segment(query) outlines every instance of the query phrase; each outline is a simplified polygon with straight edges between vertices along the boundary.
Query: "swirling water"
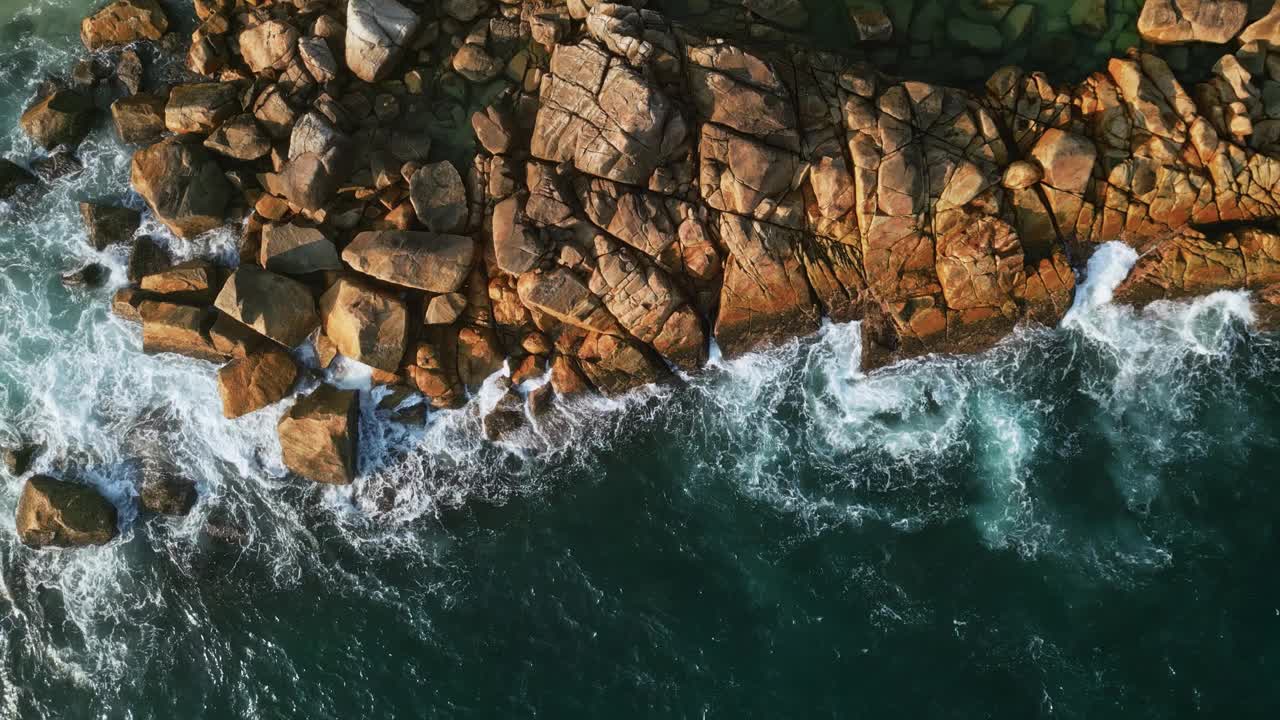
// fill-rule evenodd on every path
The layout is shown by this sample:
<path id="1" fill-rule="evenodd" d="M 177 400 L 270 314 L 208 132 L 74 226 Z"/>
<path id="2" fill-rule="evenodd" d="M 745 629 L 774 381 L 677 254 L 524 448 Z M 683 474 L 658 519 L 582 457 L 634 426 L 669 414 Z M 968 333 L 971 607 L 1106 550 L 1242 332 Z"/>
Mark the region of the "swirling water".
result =
<path id="1" fill-rule="evenodd" d="M 73 200 L 125 194 L 128 154 L 100 129 L 81 150 L 85 173 L 49 188 L 31 207 L 0 209 L 0 444 L 30 436 L 47 446 L 36 469 L 72 473 L 102 489 L 121 509 L 122 538 L 101 549 L 36 552 L 17 544 L 12 528 L 19 481 L 0 481 L 0 718 L 666 717 L 1156 717 L 1263 713 L 1280 701 L 1266 674 L 1280 646 L 1273 517 L 1279 504 L 1280 348 L 1273 337 L 1250 332 L 1248 296 L 1229 292 L 1136 310 L 1109 301 L 1135 258 L 1116 244 L 1096 254 L 1076 305 L 1060 328 L 1025 328 L 982 356 L 921 358 L 869 376 L 859 371 L 857 326 L 829 325 L 813 338 L 713 366 L 680 385 L 573 403 L 501 447 L 480 441 L 478 414 L 490 391 L 462 411 L 433 414 L 424 428 L 397 425 L 376 404 L 381 390 L 364 393 L 362 478 L 351 488 L 320 488 L 284 475 L 273 430 L 281 406 L 233 422 L 222 419 L 211 365 L 179 358 L 143 356 L 137 331 L 107 311 L 111 290 L 122 282 L 122 254 L 88 249 Z M 84 3 L 0 4 L 0 128 L 11 129 L 42 75 L 70 66 Z M 188 519 L 138 519 L 133 511 L 133 455 L 162 452 L 198 482 L 202 499 Z M 68 291 L 57 275 L 92 259 L 115 269 L 107 288 Z M 183 243 L 150 224 L 181 256 L 229 254 L 231 233 Z M 5 129 L 0 151 L 23 160 L 34 152 L 19 132 Z M 359 387 L 360 368 L 345 365 L 330 379 Z M 210 527 L 234 528 L 239 542 L 219 541 Z"/>

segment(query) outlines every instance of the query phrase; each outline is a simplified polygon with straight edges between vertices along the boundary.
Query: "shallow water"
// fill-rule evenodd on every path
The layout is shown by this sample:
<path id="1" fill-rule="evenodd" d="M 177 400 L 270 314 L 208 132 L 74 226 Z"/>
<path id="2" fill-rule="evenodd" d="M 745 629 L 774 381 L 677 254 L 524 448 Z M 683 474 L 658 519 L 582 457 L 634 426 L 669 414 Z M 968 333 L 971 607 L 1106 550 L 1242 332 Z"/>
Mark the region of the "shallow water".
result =
<path id="1" fill-rule="evenodd" d="M 478 411 L 494 399 L 490 388 L 463 411 L 432 414 L 425 429 L 400 426 L 375 407 L 379 391 L 364 394 L 362 478 L 351 488 L 322 488 L 284 476 L 273 429 L 281 406 L 232 422 L 222 418 L 211 364 L 141 354 L 139 332 L 107 311 L 112 288 L 123 282 L 122 255 L 95 253 L 85 243 L 73 200 L 122 193 L 129 157 L 100 131 L 81 149 L 86 171 L 0 223 L 0 444 L 31 436 L 48 446 L 37 470 L 69 469 L 100 488 L 122 509 L 122 537 L 103 549 L 35 552 L 17 544 L 12 527 L 19 482 L 0 482 L 0 718 L 586 717 L 1169 717 L 1186 713 L 1257 715 L 1280 701 L 1265 672 L 1280 646 L 1274 529 L 1280 447 L 1280 343 L 1249 331 L 1248 296 L 1227 292 L 1138 311 L 1109 301 L 1134 258 L 1117 245 L 1097 253 L 1073 311 L 1060 328 L 1026 328 L 979 357 L 918 359 L 870 376 L 860 373 L 857 325 L 828 325 L 814 338 L 713 366 L 679 387 L 651 388 L 617 400 L 582 400 L 501 447 L 480 441 Z M 71 65 L 83 5 L 0 6 L 0 128 L 11 128 L 42 75 Z M 202 499 L 188 519 L 135 519 L 130 458 L 143 451 L 166 454 L 198 482 Z M 57 275 L 92 259 L 115 268 L 109 288 L 67 291 Z M 151 225 L 182 256 L 231 253 L 230 232 L 187 244 Z M 0 150 L 20 160 L 33 152 L 19 131 L 8 131 Z M 220 543 L 205 530 L 210 523 L 244 534 L 241 544 Z M 346 365 L 330 379 L 360 387 L 360 368 Z"/>

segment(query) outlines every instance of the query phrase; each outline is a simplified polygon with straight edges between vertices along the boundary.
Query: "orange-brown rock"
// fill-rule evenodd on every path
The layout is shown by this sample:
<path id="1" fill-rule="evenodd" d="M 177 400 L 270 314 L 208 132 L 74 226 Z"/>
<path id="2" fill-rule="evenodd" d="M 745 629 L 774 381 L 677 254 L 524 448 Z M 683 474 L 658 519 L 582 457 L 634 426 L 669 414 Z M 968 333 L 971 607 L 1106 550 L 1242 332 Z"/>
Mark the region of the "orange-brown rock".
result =
<path id="1" fill-rule="evenodd" d="M 37 474 L 25 482 L 18 504 L 15 522 L 17 534 L 23 544 L 34 548 L 55 547 L 65 548 L 107 544 L 117 535 L 117 512 L 114 506 L 93 488 L 83 485 Z"/>
<path id="2" fill-rule="evenodd" d="M 289 354 L 276 348 L 268 347 L 233 360 L 218 370 L 218 381 L 224 416 L 228 418 L 237 418 L 277 402 L 285 397 L 297 377 L 297 366 Z"/>
<path id="3" fill-rule="evenodd" d="M 359 394 L 352 390 L 340 390 L 329 385 L 322 385 L 310 394 L 299 398 L 279 422 L 277 427 L 284 464 L 290 471 L 315 482 L 330 484 L 350 484 L 355 478 L 358 471 Z"/>

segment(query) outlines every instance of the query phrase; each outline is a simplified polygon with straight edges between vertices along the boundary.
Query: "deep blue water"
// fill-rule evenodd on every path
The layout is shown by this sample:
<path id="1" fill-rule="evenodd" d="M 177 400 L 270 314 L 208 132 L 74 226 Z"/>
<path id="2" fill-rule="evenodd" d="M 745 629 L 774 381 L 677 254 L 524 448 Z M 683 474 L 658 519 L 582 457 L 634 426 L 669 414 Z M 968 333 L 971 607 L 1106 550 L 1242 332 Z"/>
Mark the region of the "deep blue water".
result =
<path id="1" fill-rule="evenodd" d="M 1275 516 L 1280 504 L 1280 342 L 1249 330 L 1248 296 L 1233 292 L 1139 311 L 1110 304 L 1108 289 L 1127 267 L 1125 253 L 1108 251 L 1090 273 L 1081 302 L 1061 328 L 1027 328 L 980 357 L 921 359 L 868 377 L 857 370 L 857 326 L 828 326 L 815 338 L 712 367 L 686 384 L 568 406 L 505 448 L 481 442 L 477 417 L 487 393 L 461 412 L 433 414 L 426 429 L 396 425 L 365 392 L 363 477 L 351 488 L 320 488 L 284 475 L 273 433 L 281 406 L 235 421 L 223 420 L 210 364 L 141 354 L 138 331 L 108 313 L 110 291 L 123 282 L 120 252 L 97 254 L 85 245 L 73 200 L 124 192 L 128 154 L 101 130 L 82 149 L 87 171 L 0 223 L 0 444 L 32 436 L 47 446 L 37 469 L 73 472 L 102 489 L 122 510 L 123 536 L 104 549 L 35 552 L 17 544 L 12 527 L 20 482 L 0 478 L 0 718 L 768 717 L 1099 718 L 1270 716 L 1280 696 L 1271 679 L 1280 642 Z M 0 6 L 0 128 L 11 128 L 43 72 L 69 66 L 84 5 Z M 202 499 L 189 518 L 138 520 L 127 459 L 140 450 L 164 452 L 198 482 Z M 111 287 L 89 292 L 65 289 L 56 276 L 90 259 L 115 268 Z M 232 233 L 194 243 L 167 238 L 179 257 L 230 253 Z M 34 152 L 18 131 L 4 131 L 0 152 L 23 160 Z M 240 543 L 218 541 L 210 525 L 241 533 Z M 348 365 L 335 380 L 359 386 L 361 373 Z"/>

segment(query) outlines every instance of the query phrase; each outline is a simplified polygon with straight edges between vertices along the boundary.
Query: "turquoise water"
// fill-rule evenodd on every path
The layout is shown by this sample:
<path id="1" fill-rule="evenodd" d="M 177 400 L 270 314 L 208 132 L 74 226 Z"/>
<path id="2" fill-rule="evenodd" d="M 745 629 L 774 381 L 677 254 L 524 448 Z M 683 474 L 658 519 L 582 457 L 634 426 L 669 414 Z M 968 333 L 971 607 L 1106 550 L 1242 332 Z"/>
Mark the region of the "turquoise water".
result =
<path id="1" fill-rule="evenodd" d="M 101 130 L 81 150 L 87 171 L 0 222 L 0 443 L 33 436 L 48 446 L 37 468 L 75 473 L 107 494 L 122 509 L 122 538 L 100 550 L 35 552 L 18 545 L 12 532 L 19 482 L 0 480 L 0 718 L 767 717 L 1150 718 L 1260 716 L 1280 703 L 1269 671 L 1280 658 L 1276 467 L 1280 467 L 1280 343 L 1249 331 L 1248 297 L 1233 292 L 1137 311 L 1108 302 L 1133 257 L 1113 245 L 1098 256 L 1071 317 L 1058 328 L 1025 329 L 983 356 L 918 360 L 868 377 L 858 371 L 857 326 L 826 326 L 817 337 L 713 367 L 678 387 L 648 389 L 619 400 L 584 400 L 501 448 L 480 441 L 478 414 L 492 393 L 417 430 L 394 424 L 365 393 L 362 477 L 352 488 L 321 488 L 284 476 L 273 432 L 280 407 L 231 422 L 221 418 L 212 365 L 141 354 L 138 331 L 107 312 L 111 289 L 123 282 L 122 255 L 95 253 L 85 244 L 73 200 L 124 193 L 128 156 Z M 42 74 L 71 65 L 82 6 L 37 5 L 35 10 L 0 9 L 0 128 L 11 128 Z M 189 518 L 138 520 L 133 512 L 131 456 L 163 453 L 199 483 L 201 500 Z M 57 275 L 92 259 L 115 269 L 108 288 L 67 291 Z M 231 253 L 232 233 L 185 244 L 148 225 L 181 256 Z M 4 130 L 0 152 L 24 160 L 34 152 L 18 131 Z M 359 387 L 359 370 L 344 366 L 333 379 Z"/>

